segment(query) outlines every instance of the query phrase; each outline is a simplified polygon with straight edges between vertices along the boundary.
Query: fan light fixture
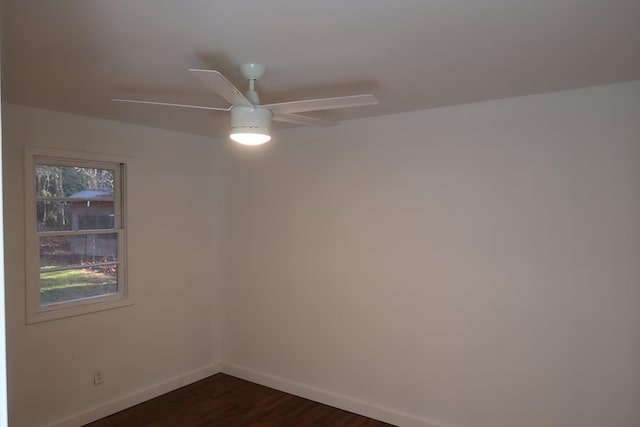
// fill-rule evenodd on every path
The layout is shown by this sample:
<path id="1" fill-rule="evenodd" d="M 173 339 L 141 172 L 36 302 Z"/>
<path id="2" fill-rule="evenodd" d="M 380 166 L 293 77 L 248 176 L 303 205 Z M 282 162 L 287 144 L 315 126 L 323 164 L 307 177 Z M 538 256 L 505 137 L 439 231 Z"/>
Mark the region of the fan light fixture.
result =
<path id="1" fill-rule="evenodd" d="M 270 141 L 271 111 L 266 108 L 256 107 L 256 108 L 240 106 L 234 106 L 231 110 L 231 125 L 230 138 L 234 141 L 244 145 L 259 145 Z"/>
<path id="2" fill-rule="evenodd" d="M 352 95 L 336 97 L 283 102 L 262 105 L 255 89 L 255 84 L 264 74 L 266 69 L 264 65 L 253 63 L 239 65 L 240 74 L 248 81 L 248 90 L 244 94 L 219 71 L 192 69 L 188 70 L 199 80 L 223 98 L 228 101 L 230 107 L 216 107 L 141 100 L 115 98 L 113 101 L 152 105 L 229 112 L 231 116 L 230 137 L 233 141 L 246 145 L 261 145 L 271 140 L 270 132 L 272 119 L 276 121 L 297 125 L 308 126 L 330 126 L 333 122 L 318 118 L 297 114 L 306 112 L 355 107 L 378 104 L 377 98 L 371 94 Z"/>

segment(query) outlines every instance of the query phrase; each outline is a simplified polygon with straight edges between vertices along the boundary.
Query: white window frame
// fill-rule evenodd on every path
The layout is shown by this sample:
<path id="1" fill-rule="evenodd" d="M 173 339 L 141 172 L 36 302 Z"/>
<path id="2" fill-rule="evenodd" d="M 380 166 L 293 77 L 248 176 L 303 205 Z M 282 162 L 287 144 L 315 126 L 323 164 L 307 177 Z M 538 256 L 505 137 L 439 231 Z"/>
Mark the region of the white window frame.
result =
<path id="1" fill-rule="evenodd" d="M 127 278 L 126 225 L 126 159 L 119 157 L 100 154 L 73 152 L 39 148 L 27 147 L 25 153 L 25 252 L 26 278 L 26 324 L 35 323 L 74 316 L 132 305 L 133 303 Z M 42 306 L 40 294 L 40 258 L 39 237 L 49 235 L 68 234 L 68 232 L 38 232 L 36 214 L 36 164 L 114 169 L 114 209 L 117 213 L 114 228 L 106 230 L 71 232 L 81 234 L 117 234 L 118 268 L 118 293 L 99 296 Z"/>

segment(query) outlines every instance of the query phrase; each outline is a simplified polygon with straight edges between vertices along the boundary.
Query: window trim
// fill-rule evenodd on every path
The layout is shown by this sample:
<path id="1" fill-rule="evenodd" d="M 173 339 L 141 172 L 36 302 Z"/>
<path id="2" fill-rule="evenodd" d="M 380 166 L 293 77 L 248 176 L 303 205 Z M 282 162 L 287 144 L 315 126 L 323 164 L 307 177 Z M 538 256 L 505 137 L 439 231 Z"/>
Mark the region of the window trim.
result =
<path id="1" fill-rule="evenodd" d="M 133 305 L 130 285 L 128 281 L 127 252 L 126 170 L 129 159 L 121 157 L 94 153 L 74 152 L 34 147 L 25 147 L 25 154 L 25 270 L 26 324 L 31 324 Z M 118 213 L 114 229 L 90 230 L 88 234 L 118 234 L 118 293 L 94 297 L 45 306 L 41 306 L 40 293 L 40 260 L 39 237 L 50 233 L 38 233 L 36 222 L 36 187 L 35 172 L 37 163 L 64 166 L 97 167 L 113 169 L 117 165 L 115 180 L 119 182 L 114 188 L 114 208 Z"/>

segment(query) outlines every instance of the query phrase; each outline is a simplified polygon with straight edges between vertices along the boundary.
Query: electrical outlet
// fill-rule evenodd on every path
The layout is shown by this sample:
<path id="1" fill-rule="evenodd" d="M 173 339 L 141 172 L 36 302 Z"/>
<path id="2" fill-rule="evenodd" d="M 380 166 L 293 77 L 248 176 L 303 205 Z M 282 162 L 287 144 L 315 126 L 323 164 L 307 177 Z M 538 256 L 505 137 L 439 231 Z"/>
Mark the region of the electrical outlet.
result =
<path id="1" fill-rule="evenodd" d="M 93 381 L 94 385 L 98 385 L 103 383 L 104 381 L 103 373 L 102 370 L 95 370 L 93 376 Z"/>

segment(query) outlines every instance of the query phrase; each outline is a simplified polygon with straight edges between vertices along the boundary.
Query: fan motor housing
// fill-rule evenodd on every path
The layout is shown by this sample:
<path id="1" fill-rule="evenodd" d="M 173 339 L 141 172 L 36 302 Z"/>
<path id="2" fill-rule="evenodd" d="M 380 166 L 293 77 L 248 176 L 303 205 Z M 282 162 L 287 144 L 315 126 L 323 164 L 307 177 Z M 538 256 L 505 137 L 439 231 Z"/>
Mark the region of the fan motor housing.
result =
<path id="1" fill-rule="evenodd" d="M 231 110 L 230 124 L 232 130 L 246 130 L 248 131 L 263 130 L 269 131 L 271 127 L 271 118 L 272 114 L 270 109 L 264 108 L 259 108 L 261 107 L 254 108 L 242 106 L 234 106 Z"/>

